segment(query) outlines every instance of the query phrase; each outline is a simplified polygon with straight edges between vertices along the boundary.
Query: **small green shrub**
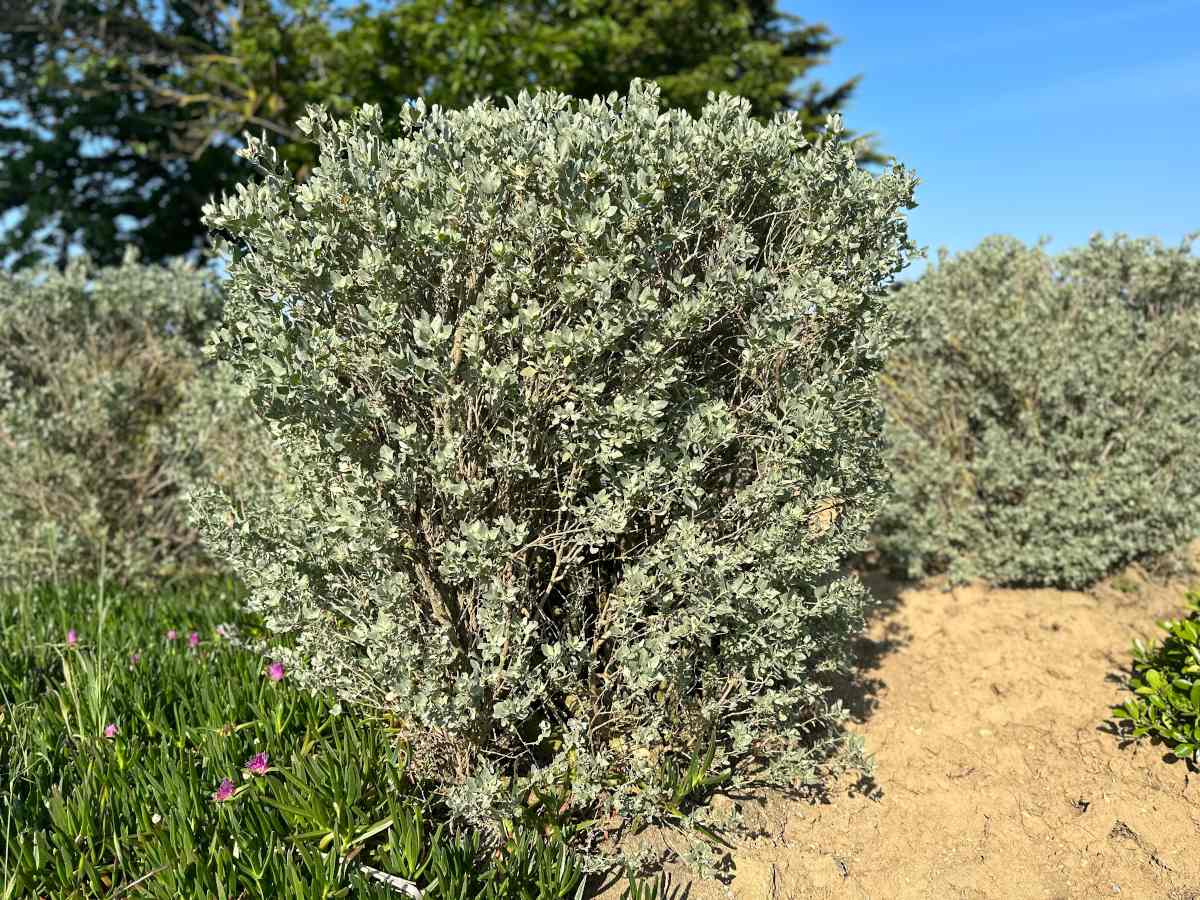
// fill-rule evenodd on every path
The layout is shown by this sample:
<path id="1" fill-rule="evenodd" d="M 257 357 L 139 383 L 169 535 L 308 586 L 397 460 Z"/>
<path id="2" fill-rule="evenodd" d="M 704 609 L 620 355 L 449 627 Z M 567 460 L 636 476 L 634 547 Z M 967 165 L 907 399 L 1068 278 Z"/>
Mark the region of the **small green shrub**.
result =
<path id="1" fill-rule="evenodd" d="M 890 361 L 883 382 L 893 494 L 878 525 L 878 546 L 915 576 L 946 570 L 955 580 L 978 578 L 1001 584 L 1082 586 L 1137 559 L 1169 551 L 1200 534 L 1200 365 L 1200 257 L 1150 241 L 1118 237 L 1055 257 L 1007 238 L 990 238 L 974 250 L 945 260 L 896 295 L 907 336 Z"/>
<path id="2" fill-rule="evenodd" d="M 1160 739 L 1172 745 L 1174 756 L 1200 763 L 1200 592 L 1190 592 L 1186 598 L 1191 609 L 1189 617 L 1158 623 L 1167 636 L 1161 643 L 1152 643 L 1148 646 L 1138 639 L 1133 645 L 1133 673 L 1128 687 L 1136 695 L 1114 710 L 1113 720 L 1127 724 L 1134 738 L 1149 736 Z"/>
<path id="3" fill-rule="evenodd" d="M 221 312 L 221 297 L 211 276 L 180 264 L 169 268 L 139 265 L 131 258 L 119 267 L 96 270 L 81 262 L 65 271 L 0 277 L 0 473 L 0 582 L 12 586 L 52 579 L 105 576 L 121 583 L 203 574 L 210 566 L 195 531 L 188 524 L 184 493 L 194 482 L 214 480 L 238 496 L 252 492 L 268 459 L 266 437 L 222 371 L 205 361 L 199 348 Z"/>
<path id="4" fill-rule="evenodd" d="M 890 339 L 885 286 L 910 251 L 902 210 L 911 205 L 914 177 L 898 167 L 877 178 L 859 169 L 834 120 L 829 138 L 810 147 L 792 115 L 763 126 L 733 97 L 714 98 L 700 118 L 660 111 L 654 86 L 633 84 L 628 98 L 578 102 L 552 92 L 456 111 L 407 109 L 401 139 L 385 142 L 377 109 L 338 123 L 316 110 L 298 126 L 316 142 L 321 164 L 299 185 L 255 142 L 248 149 L 265 177 L 208 208 L 208 224 L 229 237 L 230 313 L 215 342 L 275 428 L 291 478 L 267 505 L 235 514 L 215 491 L 197 501 L 208 540 L 228 556 L 299 674 L 352 700 L 393 710 L 453 808 L 469 820 L 501 814 L 518 790 L 569 787 L 570 804 L 601 816 L 689 818 L 678 783 L 688 769 L 688 792 L 720 780 L 813 778 L 838 715 L 823 678 L 846 663 L 849 636 L 861 625 L 862 585 L 837 573 L 840 561 L 860 544 L 880 501 L 879 412 L 873 378 Z"/>

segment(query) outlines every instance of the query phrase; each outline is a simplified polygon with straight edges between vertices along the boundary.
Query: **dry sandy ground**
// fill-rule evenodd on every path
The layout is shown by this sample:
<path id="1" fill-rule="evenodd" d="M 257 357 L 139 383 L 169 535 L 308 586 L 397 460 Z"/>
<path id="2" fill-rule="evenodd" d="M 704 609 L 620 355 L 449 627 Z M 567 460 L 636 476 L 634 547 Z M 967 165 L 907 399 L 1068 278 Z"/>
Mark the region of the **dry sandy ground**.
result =
<path id="1" fill-rule="evenodd" d="M 746 814 L 757 819 L 765 836 L 742 843 L 733 854 L 734 876 L 730 885 L 704 881 L 690 885 L 690 899 L 789 900 L 793 898 L 1112 898 L 1200 900 L 1200 774 L 1157 745 L 1126 745 L 1102 728 L 1111 706 L 1126 697 L 1118 681 L 1133 637 L 1153 635 L 1157 619 L 1180 614 L 1186 581 L 1162 583 L 1133 572 L 1088 593 L 1035 590 L 940 589 L 936 584 L 897 590 L 878 580 L 873 585 L 887 603 L 860 643 L 861 679 L 847 694 L 855 724 L 877 761 L 873 784 L 865 792 L 848 783 L 834 787 L 823 803 L 774 797 Z"/>

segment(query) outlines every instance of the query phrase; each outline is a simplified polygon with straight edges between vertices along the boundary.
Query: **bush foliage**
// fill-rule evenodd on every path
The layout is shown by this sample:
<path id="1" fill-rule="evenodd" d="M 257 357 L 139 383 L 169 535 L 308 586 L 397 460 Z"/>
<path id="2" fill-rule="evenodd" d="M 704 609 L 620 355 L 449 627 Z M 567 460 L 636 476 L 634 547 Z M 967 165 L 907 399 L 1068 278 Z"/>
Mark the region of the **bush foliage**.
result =
<path id="1" fill-rule="evenodd" d="M 906 326 L 906 338 L 889 363 L 883 383 L 894 493 L 879 523 L 879 546 L 915 575 L 947 570 L 954 579 L 980 578 L 999 584 L 1082 586 L 1136 558 L 1170 551 L 1200 533 L 1200 366 L 1200 260 L 1187 247 L 1165 248 L 1156 241 L 1096 237 L 1087 246 L 1055 257 L 1009 238 L 989 238 L 975 250 L 945 260 L 898 293 L 897 302 Z"/>
<path id="2" fill-rule="evenodd" d="M 627 817 L 679 809 L 676 774 L 694 758 L 744 784 L 749 757 L 765 766 L 758 778 L 811 777 L 836 713 L 821 678 L 845 663 L 848 638 L 859 626 L 864 590 L 837 566 L 862 541 L 881 499 L 880 414 L 873 382 L 889 339 L 886 286 L 911 249 L 903 216 L 916 182 L 899 166 L 877 178 L 859 169 L 837 130 L 810 146 L 795 115 L 760 124 L 737 98 L 714 98 L 699 118 L 659 109 L 656 87 L 635 82 L 628 97 L 579 102 L 551 92 L 447 113 L 418 103 L 404 113 L 403 138 L 385 142 L 378 111 L 368 106 L 343 123 L 315 110 L 298 126 L 315 140 L 321 163 L 301 185 L 257 143 L 248 150 L 265 177 L 208 208 L 209 225 L 230 237 L 230 316 L 215 341 L 276 431 L 291 478 L 270 502 L 236 515 L 215 491 L 197 502 L 209 541 L 229 556 L 301 677 L 394 712 L 455 810 L 468 818 L 494 814 L 512 777 L 532 785 L 570 784 L 572 803 Z"/>
<path id="3" fill-rule="evenodd" d="M 184 494 L 194 482 L 214 480 L 238 497 L 253 492 L 268 461 L 266 435 L 233 392 L 231 380 L 204 359 L 200 349 L 210 328 L 220 317 L 222 299 L 210 275 L 185 266 L 142 266 L 131 258 L 118 268 L 94 269 L 80 261 L 64 271 L 0 277 L 0 472 L 0 581 L 13 586 L 104 574 L 118 582 L 139 582 L 200 574 L 211 566 L 190 524 Z"/>
<path id="4" fill-rule="evenodd" d="M 1148 736 L 1167 742 L 1177 757 L 1200 763 L 1200 592 L 1194 591 L 1185 596 L 1191 611 L 1187 617 L 1158 623 L 1166 635 L 1162 643 L 1135 641 L 1133 649 L 1133 673 L 1128 687 L 1135 695 L 1114 711 L 1113 719 L 1126 724 L 1132 737 L 1139 738 Z"/>

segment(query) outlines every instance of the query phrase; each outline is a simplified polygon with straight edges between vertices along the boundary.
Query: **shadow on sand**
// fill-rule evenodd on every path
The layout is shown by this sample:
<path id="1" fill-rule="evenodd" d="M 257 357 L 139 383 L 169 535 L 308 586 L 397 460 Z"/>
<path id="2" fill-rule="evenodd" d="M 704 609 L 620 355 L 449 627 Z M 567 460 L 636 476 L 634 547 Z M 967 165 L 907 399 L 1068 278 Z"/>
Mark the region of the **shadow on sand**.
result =
<path id="1" fill-rule="evenodd" d="M 880 571 L 868 571 L 860 573 L 861 579 L 873 596 L 876 605 L 867 613 L 867 627 L 853 640 L 853 670 L 832 680 L 832 697 L 840 701 L 850 714 L 851 722 L 863 724 L 878 707 L 880 694 L 887 686 L 876 674 L 888 655 L 908 645 L 911 636 L 897 615 L 902 604 L 901 593 L 914 585 L 897 580 Z"/>

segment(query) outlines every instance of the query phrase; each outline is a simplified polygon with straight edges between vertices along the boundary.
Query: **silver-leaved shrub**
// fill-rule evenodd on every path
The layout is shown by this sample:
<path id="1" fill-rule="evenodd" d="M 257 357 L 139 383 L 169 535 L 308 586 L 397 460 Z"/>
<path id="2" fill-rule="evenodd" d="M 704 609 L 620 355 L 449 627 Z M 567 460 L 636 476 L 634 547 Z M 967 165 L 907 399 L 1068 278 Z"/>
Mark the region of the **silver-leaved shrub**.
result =
<path id="1" fill-rule="evenodd" d="M 97 270 L 81 260 L 65 270 L 0 276 L 0 531 L 0 584 L 10 589 L 43 581 L 104 578 L 121 583 L 146 583 L 212 574 L 213 565 L 190 522 L 185 493 L 197 483 L 222 485 L 233 498 L 244 498 L 254 491 L 269 460 L 269 436 L 235 392 L 235 383 L 200 352 L 209 330 L 220 319 L 222 298 L 211 275 L 181 264 L 168 267 L 139 265 L 131 256 L 120 266 Z"/>
<path id="2" fill-rule="evenodd" d="M 880 549 L 906 565 L 911 576 L 946 570 L 956 580 L 977 578 L 1000 584 L 1082 586 L 1135 559 L 1172 550 L 1200 533 L 1200 259 L 1189 253 L 1189 244 L 1165 249 L 1159 241 L 1096 237 L 1085 247 L 1056 256 L 1009 238 L 988 238 L 976 249 L 942 261 L 896 296 L 907 336 L 889 363 L 883 383 L 894 494 L 879 522 Z"/>
<path id="3" fill-rule="evenodd" d="M 442 783 L 445 797 L 463 817 L 483 819 L 508 803 L 515 785 L 570 784 L 572 802 L 618 816 L 657 815 L 671 804 L 668 766 L 715 741 L 714 769 L 736 767 L 736 779 L 812 777 L 837 713 L 822 679 L 842 666 L 865 599 L 860 584 L 838 574 L 840 560 L 862 543 L 881 500 L 880 411 L 874 379 L 891 339 L 886 286 L 911 251 L 904 218 L 916 180 L 899 166 L 876 178 L 858 168 L 834 121 L 821 144 L 807 144 L 798 117 L 758 124 L 741 99 L 713 98 L 700 118 L 659 110 L 657 87 L 635 82 L 628 97 L 579 101 L 550 92 L 448 112 L 416 103 L 404 113 L 400 139 L 384 140 L 378 110 L 368 107 L 341 123 L 315 109 L 297 126 L 315 142 L 320 164 L 299 184 L 255 141 L 246 151 L 265 174 L 206 210 L 208 225 L 225 236 L 231 278 L 227 321 L 214 340 L 277 433 L 291 478 L 267 506 L 235 512 L 215 491 L 197 501 L 209 541 L 233 562 L 298 676 L 394 714 L 412 745 L 415 764 Z"/>

